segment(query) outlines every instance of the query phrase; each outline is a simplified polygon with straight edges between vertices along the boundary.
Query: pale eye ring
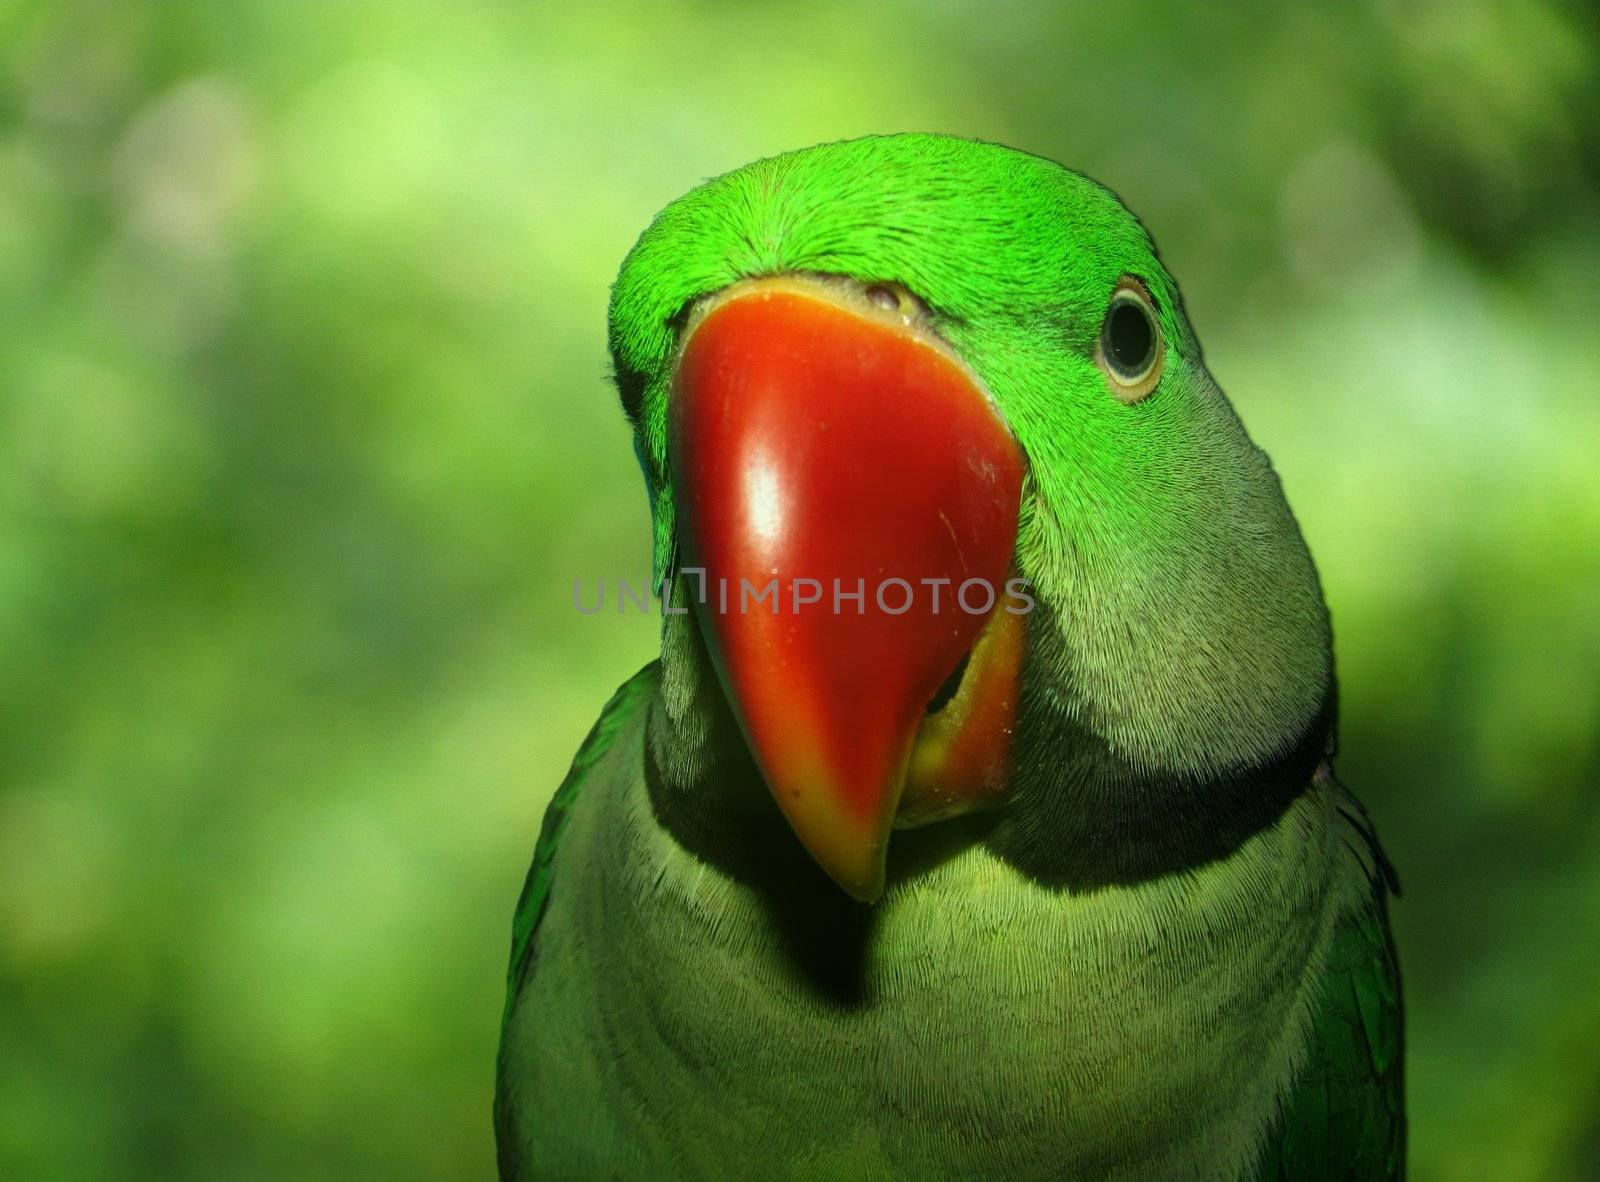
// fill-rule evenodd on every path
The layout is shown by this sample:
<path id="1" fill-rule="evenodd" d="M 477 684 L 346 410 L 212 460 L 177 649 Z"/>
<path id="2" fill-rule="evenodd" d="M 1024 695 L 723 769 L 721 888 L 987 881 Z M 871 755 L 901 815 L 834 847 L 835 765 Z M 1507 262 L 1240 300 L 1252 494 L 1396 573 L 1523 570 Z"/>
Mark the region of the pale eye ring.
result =
<path id="1" fill-rule="evenodd" d="M 1164 366 L 1165 348 L 1152 301 L 1144 285 L 1132 277 L 1125 277 L 1118 284 L 1110 300 L 1096 347 L 1097 361 L 1108 377 L 1111 391 L 1119 401 L 1129 404 L 1139 401 L 1151 392 L 1159 381 Z"/>

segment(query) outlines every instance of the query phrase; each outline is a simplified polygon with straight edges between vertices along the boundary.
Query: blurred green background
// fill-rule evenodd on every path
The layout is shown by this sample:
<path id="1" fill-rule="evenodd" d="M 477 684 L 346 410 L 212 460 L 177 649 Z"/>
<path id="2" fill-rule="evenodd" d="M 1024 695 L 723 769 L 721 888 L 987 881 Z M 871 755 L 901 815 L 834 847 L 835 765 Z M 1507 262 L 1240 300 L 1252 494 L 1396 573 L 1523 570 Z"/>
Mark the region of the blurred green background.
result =
<path id="1" fill-rule="evenodd" d="M 648 570 L 646 505 L 603 352 L 607 284 L 654 211 L 707 176 L 786 148 L 872 131 L 931 128 L 995 139 L 1064 161 L 1110 184 L 1147 221 L 1182 284 L 1212 369 L 1278 467 L 1326 579 L 1343 673 L 1343 776 L 1368 802 L 1406 887 L 1395 913 L 1409 1004 L 1413 1163 L 1419 1179 L 1593 1178 L 1600 1141 L 1600 26 L 1581 8 L 1360 3 L 1309 11 L 1264 5 L 642 4 L 601 9 L 419 4 L 0 3 L 0 1176 L 31 1177 L 484 1178 L 493 1168 L 489 1108 L 509 920 L 545 802 L 607 693 L 653 653 L 655 620 L 571 610 L 572 578 L 642 579 Z"/>

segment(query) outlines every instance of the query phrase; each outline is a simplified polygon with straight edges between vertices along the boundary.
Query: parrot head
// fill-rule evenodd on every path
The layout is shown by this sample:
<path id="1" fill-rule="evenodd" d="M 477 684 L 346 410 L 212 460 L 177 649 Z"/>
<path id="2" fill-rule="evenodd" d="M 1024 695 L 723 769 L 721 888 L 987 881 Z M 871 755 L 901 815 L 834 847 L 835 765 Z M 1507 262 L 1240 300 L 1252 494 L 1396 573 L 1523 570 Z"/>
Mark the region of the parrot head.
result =
<path id="1" fill-rule="evenodd" d="M 1000 146 L 934 135 L 897 135 L 829 144 L 760 161 L 708 182 L 665 208 L 627 257 L 613 291 L 609 337 L 618 382 L 651 498 L 656 579 L 664 595 L 662 724 L 682 808 L 723 809 L 725 790 L 704 783 L 722 716 L 805 851 L 847 893 L 867 902 L 882 894 L 892 832 L 983 810 L 994 818 L 983 839 L 1015 865 L 1048 882 L 1089 886 L 1170 871 L 1220 856 L 1280 811 L 1330 743 L 1333 688 L 1330 630 L 1314 568 L 1275 475 L 1207 371 L 1172 280 L 1142 226 L 1107 189 L 1054 163 Z"/>

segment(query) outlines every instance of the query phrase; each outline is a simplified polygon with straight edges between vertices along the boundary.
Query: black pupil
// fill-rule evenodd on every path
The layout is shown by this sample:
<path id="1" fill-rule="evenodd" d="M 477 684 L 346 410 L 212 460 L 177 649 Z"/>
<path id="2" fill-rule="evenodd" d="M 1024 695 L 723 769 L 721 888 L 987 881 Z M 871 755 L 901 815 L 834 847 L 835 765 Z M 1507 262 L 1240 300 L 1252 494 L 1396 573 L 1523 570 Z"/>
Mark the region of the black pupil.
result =
<path id="1" fill-rule="evenodd" d="M 1145 369 L 1152 359 L 1155 345 L 1154 328 L 1144 308 L 1132 298 L 1123 298 L 1116 302 L 1109 313 L 1105 327 L 1105 350 L 1110 363 L 1122 375 L 1137 375 Z"/>

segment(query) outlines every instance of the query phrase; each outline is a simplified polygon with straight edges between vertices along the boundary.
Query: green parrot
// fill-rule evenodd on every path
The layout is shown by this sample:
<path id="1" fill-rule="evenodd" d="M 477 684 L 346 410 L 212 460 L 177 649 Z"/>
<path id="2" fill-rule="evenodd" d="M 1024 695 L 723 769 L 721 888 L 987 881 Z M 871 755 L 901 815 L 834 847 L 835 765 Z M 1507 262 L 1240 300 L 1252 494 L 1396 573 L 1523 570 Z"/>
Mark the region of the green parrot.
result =
<path id="1" fill-rule="evenodd" d="M 662 652 L 608 702 L 547 809 L 516 916 L 494 1105 L 501 1175 L 508 1178 L 1076 1179 L 1397 1178 L 1405 1172 L 1401 995 L 1386 906 L 1395 881 L 1362 806 L 1334 779 L 1335 686 L 1330 627 L 1315 569 L 1275 473 L 1206 369 L 1176 288 L 1143 227 L 1105 187 L 1049 161 L 992 144 L 913 133 L 828 144 L 763 160 L 711 180 L 665 208 L 625 259 L 610 301 L 610 352 L 650 498 Z"/>

